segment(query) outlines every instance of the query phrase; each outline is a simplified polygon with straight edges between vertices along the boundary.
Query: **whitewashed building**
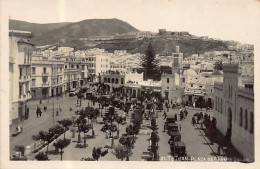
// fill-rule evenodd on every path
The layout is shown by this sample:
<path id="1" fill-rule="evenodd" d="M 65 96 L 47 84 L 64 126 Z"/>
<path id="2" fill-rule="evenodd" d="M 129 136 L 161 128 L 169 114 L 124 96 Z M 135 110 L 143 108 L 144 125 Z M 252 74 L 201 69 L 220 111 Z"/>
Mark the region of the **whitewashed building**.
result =
<path id="1" fill-rule="evenodd" d="M 224 66 L 223 83 L 219 82 L 215 82 L 214 87 L 214 103 L 214 116 L 217 121 L 217 127 L 219 131 L 229 139 L 234 146 L 244 157 L 249 159 L 250 163 L 254 161 L 254 98 L 254 93 L 253 88 L 249 87 L 249 88 L 242 82 L 241 73 L 238 64 L 225 64 Z"/>

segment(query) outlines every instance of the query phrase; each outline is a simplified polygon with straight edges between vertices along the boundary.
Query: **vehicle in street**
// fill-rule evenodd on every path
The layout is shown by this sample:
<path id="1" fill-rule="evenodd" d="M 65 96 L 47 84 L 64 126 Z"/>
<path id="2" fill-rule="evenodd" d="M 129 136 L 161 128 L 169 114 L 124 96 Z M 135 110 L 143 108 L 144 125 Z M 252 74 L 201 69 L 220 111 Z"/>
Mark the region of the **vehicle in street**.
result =
<path id="1" fill-rule="evenodd" d="M 75 89 L 72 89 L 71 91 L 70 89 L 69 96 L 72 97 L 76 95 L 76 93 Z"/>
<path id="2" fill-rule="evenodd" d="M 163 110 L 163 104 L 161 102 L 157 102 L 156 105 L 156 110 Z"/>
<path id="3" fill-rule="evenodd" d="M 168 144 L 172 145 L 173 144 L 175 143 L 173 142 L 180 142 L 181 140 L 181 134 L 177 131 L 178 132 L 174 131 L 169 131 L 168 133 L 170 138 L 168 142 Z"/>
<path id="4" fill-rule="evenodd" d="M 167 134 L 170 135 L 170 132 L 178 132 L 179 131 L 178 124 L 176 123 L 169 123 L 167 127 Z"/>
<path id="5" fill-rule="evenodd" d="M 175 157 L 185 157 L 187 156 L 186 147 L 184 142 L 178 141 L 180 142 L 174 142 L 174 144 L 171 144 L 170 147 L 171 151 L 171 155 Z"/>
<path id="6" fill-rule="evenodd" d="M 143 152 L 142 158 L 141 156 L 142 161 L 151 161 L 153 158 L 153 153 L 151 152 Z"/>
<path id="7" fill-rule="evenodd" d="M 171 130 L 176 130 L 175 127 L 176 129 L 176 124 L 177 126 L 177 130 L 178 128 L 178 126 L 175 122 L 176 122 L 176 120 L 174 116 L 172 115 L 168 115 L 166 119 L 166 121 L 164 125 L 164 131 L 170 129 Z"/>

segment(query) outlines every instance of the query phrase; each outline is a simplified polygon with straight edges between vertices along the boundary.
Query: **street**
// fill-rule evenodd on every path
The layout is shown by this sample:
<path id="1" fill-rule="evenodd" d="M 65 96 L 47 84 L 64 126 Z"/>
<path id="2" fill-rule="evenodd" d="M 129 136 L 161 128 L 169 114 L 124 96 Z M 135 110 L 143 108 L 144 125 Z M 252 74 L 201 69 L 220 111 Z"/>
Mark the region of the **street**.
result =
<path id="1" fill-rule="evenodd" d="M 33 146 L 35 142 L 32 138 L 32 135 L 36 135 L 41 131 L 47 131 L 53 125 L 53 121 L 57 121 L 65 118 L 69 118 L 75 115 L 75 110 L 78 110 L 89 105 L 98 109 L 98 102 L 93 106 L 91 101 L 86 100 L 82 100 L 82 104 L 81 108 L 77 102 L 77 97 L 65 97 L 57 99 L 52 97 L 49 101 L 44 99 L 40 105 L 38 101 L 32 101 L 28 103 L 30 110 L 30 118 L 20 125 L 23 129 L 23 133 L 15 137 L 10 137 L 10 156 L 16 152 L 12 149 L 16 145 Z M 186 147 L 187 155 L 196 159 L 202 157 L 215 157 L 215 156 L 204 137 L 201 134 L 197 127 L 191 124 L 191 119 L 194 113 L 201 111 L 187 108 L 188 112 L 188 116 L 183 120 L 177 122 L 178 126 L 181 126 L 181 140 L 185 143 Z M 92 157 L 92 151 L 93 147 L 111 147 L 111 138 L 106 139 L 106 133 L 101 131 L 102 125 L 98 123 L 103 120 L 100 116 L 95 124 L 94 122 L 95 139 L 90 138 L 91 132 L 90 130 L 87 134 L 89 138 L 86 142 L 88 146 L 85 148 L 75 148 L 77 141 L 77 132 L 74 138 L 72 138 L 72 131 L 66 131 L 66 138 L 71 138 L 71 144 L 64 149 L 63 160 L 74 160 L 78 161 L 82 158 L 87 157 Z M 158 132 L 160 139 L 159 144 L 159 154 L 161 161 L 167 157 L 171 156 L 170 146 L 168 143 L 169 137 L 167 133 L 163 131 L 165 120 L 163 120 L 163 111 L 158 111 L 158 117 L 156 120 L 158 127 Z M 147 151 L 149 144 L 149 132 L 144 132 L 148 129 L 141 129 L 139 134 L 137 135 L 137 139 L 130 158 L 130 161 L 141 161 L 142 154 Z M 105 157 L 101 157 L 99 161 L 120 161 L 112 154 L 113 150 L 108 148 L 108 153 Z M 120 136 L 125 133 L 126 127 L 130 122 L 131 110 L 127 119 L 127 124 L 119 125 Z M 41 117 L 36 118 L 36 107 L 38 104 L 41 108 L 43 113 Z M 49 158 L 52 160 L 60 160 L 60 155 L 49 154 Z M 169 109 L 167 115 L 179 113 L 179 109 Z M 59 106 L 63 109 L 57 117 L 56 115 L 56 110 Z M 48 151 L 54 151 L 55 147 L 51 143 Z M 143 125 L 150 125 L 149 120 L 143 120 Z M 124 111 L 117 109 L 116 110 L 119 115 L 123 115 Z M 48 108 L 46 112 L 43 111 L 43 107 L 45 104 Z M 118 139 L 114 139 L 114 145 L 119 144 Z M 34 160 L 35 153 L 28 159 Z M 54 104 L 54 120 L 52 116 L 53 110 L 53 102 Z M 72 107 L 73 111 L 69 111 L 70 107 Z M 116 137 L 116 131 L 112 134 Z M 40 151 L 46 151 L 46 146 L 45 148 Z M 206 110 L 202 110 L 203 113 Z M 103 114 L 104 110 L 102 110 Z"/>

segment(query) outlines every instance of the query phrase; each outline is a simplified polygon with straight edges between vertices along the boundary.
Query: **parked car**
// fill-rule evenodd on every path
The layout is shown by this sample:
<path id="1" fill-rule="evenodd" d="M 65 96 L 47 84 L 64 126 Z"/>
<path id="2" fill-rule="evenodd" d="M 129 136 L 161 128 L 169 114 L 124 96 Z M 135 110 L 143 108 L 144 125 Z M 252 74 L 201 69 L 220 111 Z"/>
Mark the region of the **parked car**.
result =
<path id="1" fill-rule="evenodd" d="M 187 156 L 186 147 L 184 142 L 175 142 L 175 143 L 170 145 L 171 153 L 172 156 L 177 157 L 185 157 Z"/>
<path id="2" fill-rule="evenodd" d="M 175 130 L 176 126 L 177 125 L 177 129 L 178 129 L 178 125 L 174 122 L 176 121 L 176 120 L 174 116 L 168 115 L 168 118 L 167 116 L 166 121 L 164 125 L 164 131 L 167 130 L 171 129 L 169 130 Z"/>
<path id="3" fill-rule="evenodd" d="M 170 138 L 169 139 L 168 144 L 172 145 L 173 144 L 175 143 L 173 142 L 180 142 L 181 140 L 181 134 L 177 131 L 178 132 L 174 131 L 169 131 L 168 133 Z"/>

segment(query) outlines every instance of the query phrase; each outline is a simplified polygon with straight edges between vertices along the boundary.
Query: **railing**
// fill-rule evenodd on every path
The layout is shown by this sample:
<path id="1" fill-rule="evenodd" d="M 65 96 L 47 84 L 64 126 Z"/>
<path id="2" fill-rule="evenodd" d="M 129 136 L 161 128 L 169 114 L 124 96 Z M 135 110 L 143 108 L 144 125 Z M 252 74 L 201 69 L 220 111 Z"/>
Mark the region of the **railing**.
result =
<path id="1" fill-rule="evenodd" d="M 29 81 L 30 79 L 30 75 L 26 75 L 24 76 L 20 76 L 19 79 L 21 81 Z"/>
<path id="2" fill-rule="evenodd" d="M 42 86 L 49 86 L 49 84 L 47 83 L 43 83 Z"/>

